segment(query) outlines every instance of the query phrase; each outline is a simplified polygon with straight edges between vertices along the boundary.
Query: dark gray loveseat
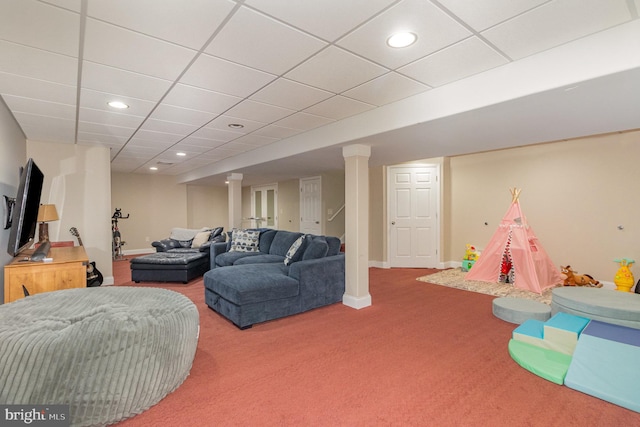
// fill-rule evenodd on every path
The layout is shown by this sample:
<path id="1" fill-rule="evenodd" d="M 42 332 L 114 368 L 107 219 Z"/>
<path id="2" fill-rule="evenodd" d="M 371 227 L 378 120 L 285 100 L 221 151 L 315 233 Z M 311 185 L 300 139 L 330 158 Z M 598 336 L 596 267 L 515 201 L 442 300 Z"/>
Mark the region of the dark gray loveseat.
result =
<path id="1" fill-rule="evenodd" d="M 253 324 L 302 312 L 341 301 L 345 290 L 345 263 L 344 254 L 340 252 L 340 241 L 337 237 L 305 235 L 301 233 L 260 228 L 258 239 L 254 242 L 257 248 L 249 248 L 250 252 L 236 248 L 232 249 L 233 237 L 230 242 L 212 244 L 210 257 L 211 269 L 204 275 L 205 301 L 210 308 L 227 318 L 241 329 L 250 328 Z M 291 247 L 302 237 L 298 250 Z M 287 255 L 291 256 L 286 264 Z"/>

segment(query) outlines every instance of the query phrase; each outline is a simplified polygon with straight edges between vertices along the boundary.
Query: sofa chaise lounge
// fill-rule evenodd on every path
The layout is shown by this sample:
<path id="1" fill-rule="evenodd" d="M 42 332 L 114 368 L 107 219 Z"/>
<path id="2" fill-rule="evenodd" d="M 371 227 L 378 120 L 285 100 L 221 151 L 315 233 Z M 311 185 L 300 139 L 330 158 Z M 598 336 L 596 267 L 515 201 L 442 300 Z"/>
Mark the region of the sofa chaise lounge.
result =
<path id="1" fill-rule="evenodd" d="M 308 235 L 283 230 L 257 229 L 253 230 L 235 230 L 229 242 L 211 244 L 210 270 L 204 274 L 205 302 L 210 308 L 228 319 L 240 329 L 246 329 L 254 324 L 299 313 L 341 301 L 345 290 L 345 256 L 340 251 L 341 241 L 336 237 Z"/>
<path id="2" fill-rule="evenodd" d="M 157 252 L 132 259 L 130 263 L 132 281 L 138 283 L 142 281 L 167 282 L 181 282 L 186 284 L 191 280 L 204 274 L 209 268 L 210 262 L 209 257 L 211 244 L 224 241 L 223 227 L 218 227 L 214 229 L 205 228 L 201 229 L 191 229 L 173 228 L 169 238 L 153 242 L 152 246 L 156 248 Z"/>

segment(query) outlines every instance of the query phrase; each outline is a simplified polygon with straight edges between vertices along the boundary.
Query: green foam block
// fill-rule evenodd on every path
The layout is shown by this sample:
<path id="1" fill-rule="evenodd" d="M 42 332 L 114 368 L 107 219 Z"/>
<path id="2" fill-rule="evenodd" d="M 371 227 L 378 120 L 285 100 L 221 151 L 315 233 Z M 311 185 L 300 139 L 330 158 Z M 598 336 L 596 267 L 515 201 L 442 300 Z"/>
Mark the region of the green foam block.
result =
<path id="1" fill-rule="evenodd" d="M 521 367 L 547 380 L 560 385 L 564 385 L 564 380 L 570 365 L 572 358 L 571 356 L 554 351 L 535 346 L 528 343 L 511 339 L 508 346 L 510 355 Z"/>

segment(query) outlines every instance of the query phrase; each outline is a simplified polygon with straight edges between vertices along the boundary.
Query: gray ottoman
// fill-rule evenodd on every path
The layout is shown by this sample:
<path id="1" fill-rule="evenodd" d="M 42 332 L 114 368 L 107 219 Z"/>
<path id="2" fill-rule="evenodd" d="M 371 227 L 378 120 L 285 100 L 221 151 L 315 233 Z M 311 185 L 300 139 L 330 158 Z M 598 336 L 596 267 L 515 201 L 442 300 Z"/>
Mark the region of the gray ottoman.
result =
<path id="1" fill-rule="evenodd" d="M 209 268 L 209 253 L 197 251 L 191 252 L 159 252 L 134 258 L 130 262 L 132 281 L 138 283 L 142 281 L 167 282 L 181 282 L 186 284 L 189 281 L 204 274 Z"/>
<path id="2" fill-rule="evenodd" d="M 550 318 L 551 314 L 551 309 L 549 305 L 536 301 L 521 298 L 505 297 L 493 299 L 493 314 L 502 320 L 516 324 L 521 324 L 529 319 L 536 319 L 544 322 Z"/>
<path id="3" fill-rule="evenodd" d="M 189 374 L 195 354 L 199 329 L 199 318 L 197 309 L 193 302 L 181 294 L 169 290 L 112 286 L 74 289 L 38 294 L 0 306 L 0 404 L 41 405 L 53 404 L 70 405 L 71 425 L 82 426 L 111 424 L 140 413 L 154 405 L 180 385 Z"/>

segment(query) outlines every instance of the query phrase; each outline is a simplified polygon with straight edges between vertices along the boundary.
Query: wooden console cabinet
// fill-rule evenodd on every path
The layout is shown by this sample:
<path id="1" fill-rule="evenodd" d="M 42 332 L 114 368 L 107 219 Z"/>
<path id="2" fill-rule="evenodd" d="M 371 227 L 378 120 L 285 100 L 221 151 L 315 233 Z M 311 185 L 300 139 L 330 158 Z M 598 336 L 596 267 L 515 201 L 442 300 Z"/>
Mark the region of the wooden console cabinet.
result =
<path id="1" fill-rule="evenodd" d="M 73 247 L 52 247 L 48 255 L 53 260 L 49 262 L 41 262 L 22 261 L 28 254 L 16 257 L 4 267 L 4 302 L 8 303 L 24 297 L 24 292 L 22 286 L 26 287 L 30 295 L 62 289 L 86 287 L 88 258 L 83 246 L 75 246 Z"/>

